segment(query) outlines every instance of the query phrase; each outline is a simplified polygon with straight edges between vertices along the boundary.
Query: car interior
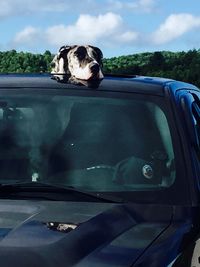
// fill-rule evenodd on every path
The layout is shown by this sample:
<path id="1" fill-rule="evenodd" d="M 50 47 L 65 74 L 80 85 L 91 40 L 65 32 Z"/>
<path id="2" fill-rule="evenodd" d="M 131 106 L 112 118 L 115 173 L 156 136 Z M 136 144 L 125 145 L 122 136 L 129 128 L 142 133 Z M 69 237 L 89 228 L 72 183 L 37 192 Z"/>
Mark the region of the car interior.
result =
<path id="1" fill-rule="evenodd" d="M 174 157 L 169 128 L 163 111 L 157 105 L 143 101 L 126 100 L 74 98 L 65 100 L 55 96 L 54 100 L 39 103 L 29 100 L 8 104 L 0 108 L 0 182 L 8 183 L 12 181 L 29 181 L 37 174 L 38 180 L 43 180 L 53 183 L 79 187 L 89 190 L 132 190 L 143 187 L 149 188 L 157 186 L 164 187 L 170 186 L 174 180 L 174 171 L 169 171 L 168 165 L 173 161 Z"/>

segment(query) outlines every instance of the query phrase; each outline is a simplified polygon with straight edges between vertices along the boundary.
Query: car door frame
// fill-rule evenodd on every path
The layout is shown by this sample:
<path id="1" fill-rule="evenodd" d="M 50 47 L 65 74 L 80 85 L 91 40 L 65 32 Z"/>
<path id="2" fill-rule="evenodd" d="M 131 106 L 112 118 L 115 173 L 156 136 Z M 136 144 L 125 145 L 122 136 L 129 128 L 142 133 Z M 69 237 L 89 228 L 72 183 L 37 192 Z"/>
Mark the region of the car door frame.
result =
<path id="1" fill-rule="evenodd" d="M 196 192 L 195 196 L 192 193 L 193 197 L 197 196 L 197 201 L 199 205 L 200 203 L 200 179 L 199 175 L 200 171 L 200 91 L 194 90 L 186 90 L 182 89 L 184 90 L 180 90 L 179 95 L 180 106 L 185 120 L 185 128 L 187 136 L 187 141 L 189 148 L 189 152 L 191 159 L 191 166 L 192 168 L 191 173 L 193 176 L 193 178 L 189 177 L 188 176 L 189 180 L 195 182 L 192 182 L 192 186 L 196 189 L 198 189 L 198 191 L 194 190 Z"/>

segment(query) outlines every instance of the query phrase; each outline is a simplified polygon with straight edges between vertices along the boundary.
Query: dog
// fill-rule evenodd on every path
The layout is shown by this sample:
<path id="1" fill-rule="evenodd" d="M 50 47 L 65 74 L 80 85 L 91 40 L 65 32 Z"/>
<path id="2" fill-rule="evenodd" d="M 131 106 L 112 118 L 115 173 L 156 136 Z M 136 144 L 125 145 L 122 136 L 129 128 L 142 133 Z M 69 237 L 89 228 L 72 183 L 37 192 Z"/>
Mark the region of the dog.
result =
<path id="1" fill-rule="evenodd" d="M 71 46 L 62 46 L 59 50 L 57 54 L 55 55 L 51 64 L 52 68 L 51 73 L 53 76 L 53 78 L 60 82 L 69 82 L 75 84 L 87 85 L 91 83 L 97 83 L 103 79 L 102 66 L 103 53 L 99 48 L 90 45 L 82 46 L 76 45 Z"/>

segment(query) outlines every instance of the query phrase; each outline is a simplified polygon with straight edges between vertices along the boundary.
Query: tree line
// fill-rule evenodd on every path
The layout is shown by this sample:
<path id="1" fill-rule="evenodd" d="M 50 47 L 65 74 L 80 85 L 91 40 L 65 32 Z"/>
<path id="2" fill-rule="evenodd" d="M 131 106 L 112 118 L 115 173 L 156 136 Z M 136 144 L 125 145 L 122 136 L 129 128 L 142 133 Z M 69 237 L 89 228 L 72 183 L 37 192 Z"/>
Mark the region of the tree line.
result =
<path id="1" fill-rule="evenodd" d="M 50 64 L 52 60 L 53 56 L 50 51 L 45 51 L 45 53 L 43 54 L 36 54 L 25 52 L 18 52 L 15 50 L 11 50 L 4 52 L 0 52 L 0 73 L 31 73 L 46 72 L 50 71 Z"/>
<path id="2" fill-rule="evenodd" d="M 115 57 L 108 59 L 104 59 L 104 71 L 108 73 L 119 73 L 129 75 L 133 74 L 136 75 L 153 76 L 170 78 L 191 83 L 192 83 L 200 87 L 200 50 L 193 49 L 186 52 L 182 51 L 182 52 L 159 51 L 151 53 L 144 53 L 136 54 L 125 56 Z"/>
<path id="3" fill-rule="evenodd" d="M 165 77 L 192 83 L 200 87 L 200 50 L 193 49 L 193 50 L 178 52 L 162 51 L 141 53 L 123 56 L 108 58 L 103 58 L 103 69 L 104 73 L 114 74 L 137 75 L 150 76 Z M 18 52 L 14 50 L 4 52 L 0 52 L 0 73 L 27 73 L 50 72 L 51 67 L 50 64 L 53 58 L 54 54 L 47 50 L 42 54 L 36 54 L 25 52 Z"/>

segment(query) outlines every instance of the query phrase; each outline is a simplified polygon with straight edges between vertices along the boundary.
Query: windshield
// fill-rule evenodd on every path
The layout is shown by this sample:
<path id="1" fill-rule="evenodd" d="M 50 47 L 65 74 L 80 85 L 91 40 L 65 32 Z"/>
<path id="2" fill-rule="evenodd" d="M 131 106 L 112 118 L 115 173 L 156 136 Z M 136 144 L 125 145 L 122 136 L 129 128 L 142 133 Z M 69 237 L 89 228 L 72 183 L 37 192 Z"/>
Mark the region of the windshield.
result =
<path id="1" fill-rule="evenodd" d="M 145 191 L 159 190 L 170 187 L 175 182 L 174 154 L 168 124 L 161 101 L 154 102 L 141 98 L 117 98 L 77 96 L 34 94 L 16 95 L 1 97 L 0 102 L 0 149 L 1 153 L 0 164 L 0 183 L 27 182 L 44 182 L 52 184 L 59 184 L 65 186 L 71 186 L 88 191 L 101 192 L 125 192 L 147 190 Z"/>

